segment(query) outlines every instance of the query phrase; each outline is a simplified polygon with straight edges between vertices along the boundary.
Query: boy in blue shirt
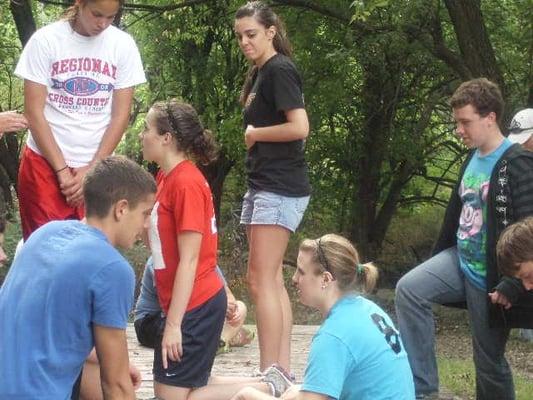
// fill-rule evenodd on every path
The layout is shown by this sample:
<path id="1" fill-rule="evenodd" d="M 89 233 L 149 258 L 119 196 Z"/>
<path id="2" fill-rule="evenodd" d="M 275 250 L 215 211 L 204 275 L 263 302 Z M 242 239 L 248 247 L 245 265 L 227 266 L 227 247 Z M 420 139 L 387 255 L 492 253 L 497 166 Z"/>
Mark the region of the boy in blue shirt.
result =
<path id="1" fill-rule="evenodd" d="M 132 304 L 135 281 L 133 269 L 115 247 L 130 248 L 148 223 L 155 196 L 156 187 L 153 178 L 139 166 L 126 158 L 113 156 L 98 162 L 87 175 L 84 182 L 84 196 L 87 224 L 75 220 L 50 222 L 34 232 L 22 248 L 12 266 L 0 291 L 0 398 L 68 399 L 85 360 L 94 346 L 100 362 L 103 398 L 134 398 L 134 392 L 129 373 L 128 351 L 125 329 Z"/>

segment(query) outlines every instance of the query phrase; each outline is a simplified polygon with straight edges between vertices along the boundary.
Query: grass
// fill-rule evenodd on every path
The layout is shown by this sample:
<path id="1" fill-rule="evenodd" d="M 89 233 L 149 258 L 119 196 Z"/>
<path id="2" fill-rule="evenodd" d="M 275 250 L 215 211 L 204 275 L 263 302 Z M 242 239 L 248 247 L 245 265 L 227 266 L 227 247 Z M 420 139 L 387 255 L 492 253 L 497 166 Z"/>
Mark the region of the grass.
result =
<path id="1" fill-rule="evenodd" d="M 437 359 L 439 371 L 440 384 L 455 394 L 465 399 L 475 399 L 475 374 L 474 365 L 472 360 L 464 360 L 439 357 Z M 513 374 L 516 396 L 516 400 L 531 400 L 533 397 L 533 381 L 514 370 Z"/>

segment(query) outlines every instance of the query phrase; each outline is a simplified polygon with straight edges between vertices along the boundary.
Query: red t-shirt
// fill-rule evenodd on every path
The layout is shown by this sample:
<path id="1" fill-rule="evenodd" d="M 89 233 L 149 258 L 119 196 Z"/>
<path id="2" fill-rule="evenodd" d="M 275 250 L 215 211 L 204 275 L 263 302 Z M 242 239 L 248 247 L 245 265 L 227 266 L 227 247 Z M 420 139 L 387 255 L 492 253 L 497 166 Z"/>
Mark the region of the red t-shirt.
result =
<path id="1" fill-rule="evenodd" d="M 195 165 L 189 161 L 184 161 L 178 164 L 167 176 L 160 172 L 157 178 L 158 187 L 155 204 L 151 214 L 150 245 L 152 252 L 158 297 L 162 308 L 166 314 L 170 306 L 174 280 L 179 262 L 179 252 L 177 242 L 177 235 L 185 231 L 194 231 L 202 234 L 202 239 L 195 280 L 190 299 L 187 307 L 187 311 L 203 304 L 217 293 L 224 286 L 216 271 L 217 230 L 211 191 L 205 178 Z"/>

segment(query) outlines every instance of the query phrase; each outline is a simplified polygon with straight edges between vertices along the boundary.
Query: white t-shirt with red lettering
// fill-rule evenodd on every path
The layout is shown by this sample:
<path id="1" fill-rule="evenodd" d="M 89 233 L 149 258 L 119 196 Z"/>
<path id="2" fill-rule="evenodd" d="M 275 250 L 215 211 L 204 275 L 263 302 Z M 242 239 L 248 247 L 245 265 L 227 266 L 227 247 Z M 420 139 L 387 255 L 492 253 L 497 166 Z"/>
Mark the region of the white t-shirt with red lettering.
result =
<path id="1" fill-rule="evenodd" d="M 132 36 L 111 25 L 97 36 L 86 37 L 75 32 L 68 21 L 60 20 L 36 31 L 25 46 L 15 71 L 16 75 L 26 80 L 45 85 L 48 93 L 44 110 L 45 117 L 68 165 L 75 168 L 86 165 L 91 161 L 111 120 L 111 113 L 113 90 L 131 87 L 146 82 L 140 55 Z M 27 145 L 36 152 L 41 154 L 32 136 L 28 135 Z"/>

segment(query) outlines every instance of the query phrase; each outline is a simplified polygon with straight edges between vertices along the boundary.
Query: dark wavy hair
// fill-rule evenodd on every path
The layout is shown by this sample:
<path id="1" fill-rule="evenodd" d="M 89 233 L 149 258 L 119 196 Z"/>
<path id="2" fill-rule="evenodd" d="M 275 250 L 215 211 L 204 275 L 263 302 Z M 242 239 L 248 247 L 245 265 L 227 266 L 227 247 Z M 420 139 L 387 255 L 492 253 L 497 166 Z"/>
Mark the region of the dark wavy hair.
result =
<path id="1" fill-rule="evenodd" d="M 491 112 L 495 113 L 497 121 L 500 122 L 504 109 L 504 101 L 498 85 L 485 78 L 477 78 L 462 83 L 451 97 L 450 104 L 452 108 L 461 108 L 471 104 L 480 116 L 485 117 Z"/>
<path id="2" fill-rule="evenodd" d="M 292 47 L 287 35 L 285 25 L 279 16 L 267 5 L 260 1 L 252 1 L 245 4 L 238 9 L 235 15 L 235 19 L 240 19 L 246 17 L 252 17 L 260 24 L 266 28 L 273 26 L 276 28 L 276 33 L 273 39 L 273 44 L 275 51 L 288 57 L 292 57 Z M 253 80 L 257 72 L 257 67 L 254 65 L 248 70 L 239 100 L 244 105 L 247 97 L 251 89 Z"/>
<path id="3" fill-rule="evenodd" d="M 218 154 L 218 147 L 211 132 L 204 128 L 195 109 L 189 104 L 180 101 L 176 99 L 170 99 L 172 100 L 156 102 L 152 107 L 155 117 L 155 122 L 158 133 L 162 135 L 168 132 L 175 138 L 179 149 L 183 151 L 189 156 L 202 165 L 208 165 L 216 159 Z"/>

